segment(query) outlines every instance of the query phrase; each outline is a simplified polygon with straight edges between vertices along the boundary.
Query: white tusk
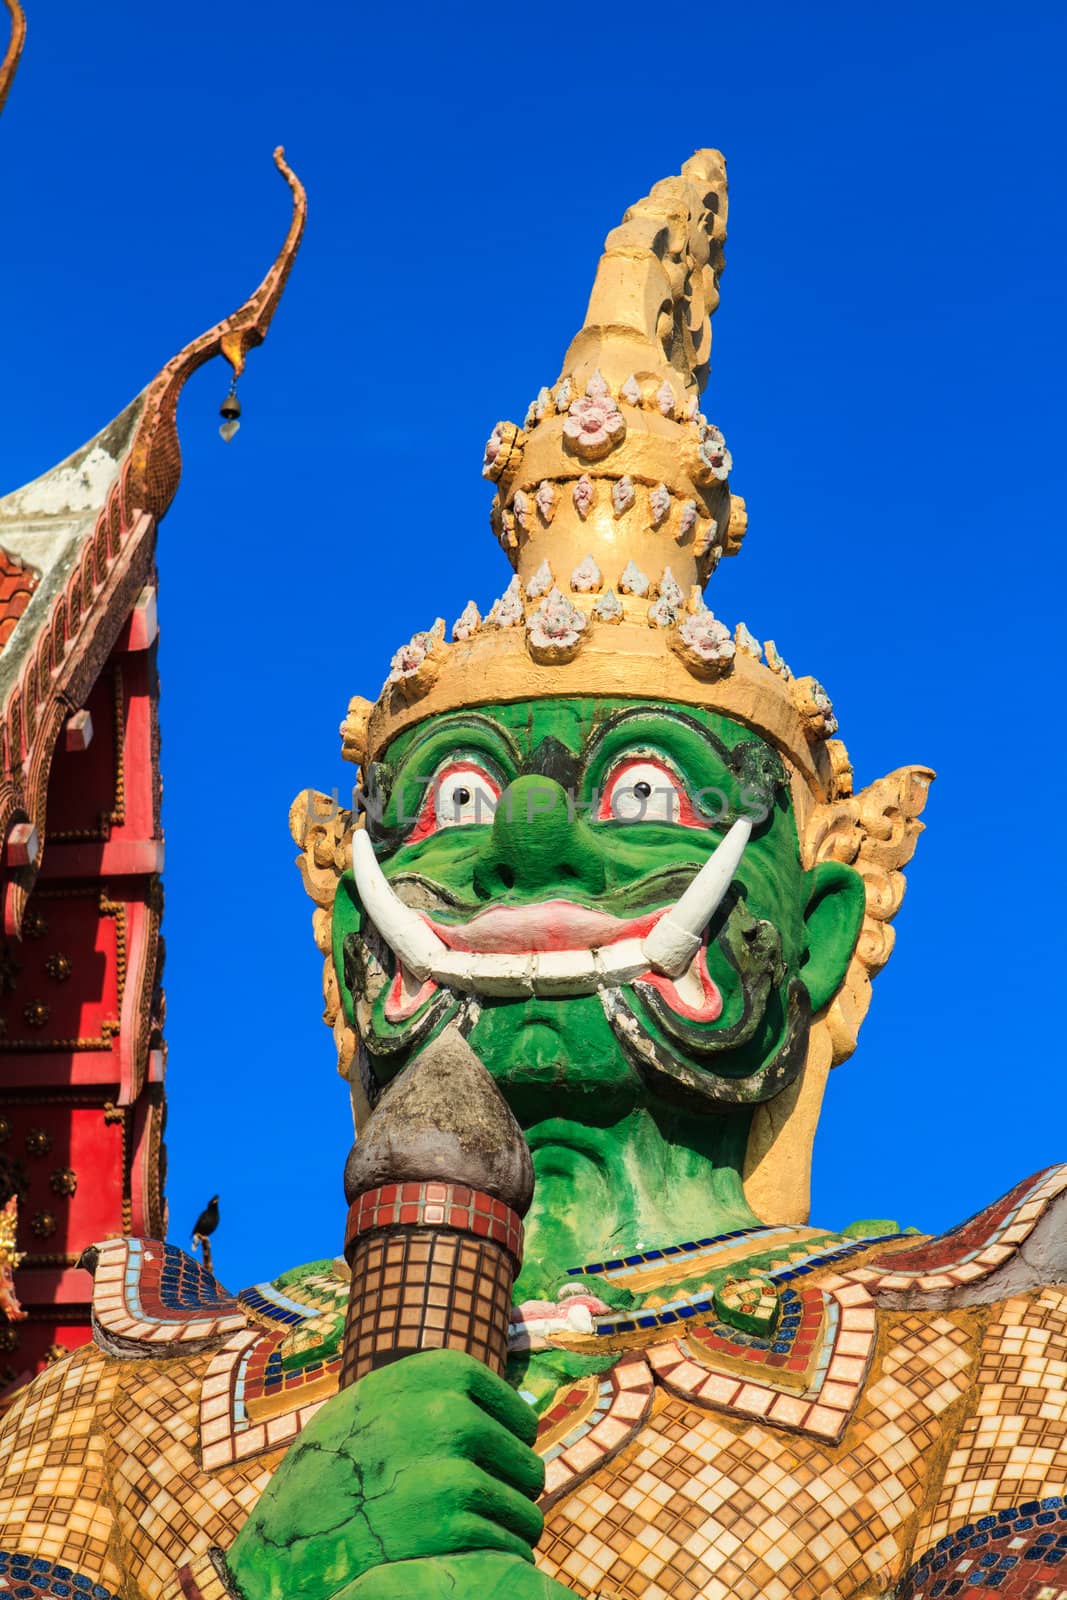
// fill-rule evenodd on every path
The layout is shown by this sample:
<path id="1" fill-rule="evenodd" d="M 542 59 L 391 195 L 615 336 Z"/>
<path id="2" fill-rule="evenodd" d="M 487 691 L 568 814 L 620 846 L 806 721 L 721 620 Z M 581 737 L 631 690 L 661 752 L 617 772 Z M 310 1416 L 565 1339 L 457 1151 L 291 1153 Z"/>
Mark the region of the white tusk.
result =
<path id="1" fill-rule="evenodd" d="M 752 819 L 740 818 L 735 822 L 675 905 L 659 919 L 646 938 L 643 946 L 646 959 L 655 970 L 669 977 L 679 977 L 689 966 L 701 943 L 704 930 L 721 903 L 730 885 L 752 831 Z"/>
<path id="2" fill-rule="evenodd" d="M 363 908 L 383 938 L 407 970 L 418 980 L 426 981 L 438 961 L 450 953 L 443 942 L 415 911 L 400 901 L 383 874 L 365 830 L 358 830 L 352 837 L 352 864 L 356 886 Z"/>
<path id="3" fill-rule="evenodd" d="M 419 982 L 431 977 L 437 984 L 461 991 L 501 996 L 586 994 L 604 986 L 628 983 L 651 967 L 666 976 L 678 977 L 686 970 L 701 944 L 703 932 L 729 888 L 752 830 L 750 819 L 736 821 L 676 904 L 661 916 L 644 941 L 633 938 L 595 949 L 534 953 L 476 953 L 450 950 L 421 916 L 400 900 L 381 871 L 366 831 L 357 830 L 352 839 L 352 862 L 356 887 L 366 913 L 403 966 Z"/>

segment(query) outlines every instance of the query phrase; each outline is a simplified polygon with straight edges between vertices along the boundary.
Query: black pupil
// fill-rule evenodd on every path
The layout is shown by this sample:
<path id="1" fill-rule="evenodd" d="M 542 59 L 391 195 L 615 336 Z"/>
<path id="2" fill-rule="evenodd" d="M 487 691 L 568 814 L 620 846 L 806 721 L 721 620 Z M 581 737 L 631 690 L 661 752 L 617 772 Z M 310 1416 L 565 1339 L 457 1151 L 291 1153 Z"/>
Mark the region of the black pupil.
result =
<path id="1" fill-rule="evenodd" d="M 461 786 L 454 789 L 452 798 L 454 803 L 459 807 L 469 804 L 471 797 L 471 793 L 468 788 Z"/>
<path id="2" fill-rule="evenodd" d="M 643 799 L 649 798 L 652 793 L 652 787 L 648 782 L 642 780 L 634 784 L 634 793 L 639 797 Z"/>

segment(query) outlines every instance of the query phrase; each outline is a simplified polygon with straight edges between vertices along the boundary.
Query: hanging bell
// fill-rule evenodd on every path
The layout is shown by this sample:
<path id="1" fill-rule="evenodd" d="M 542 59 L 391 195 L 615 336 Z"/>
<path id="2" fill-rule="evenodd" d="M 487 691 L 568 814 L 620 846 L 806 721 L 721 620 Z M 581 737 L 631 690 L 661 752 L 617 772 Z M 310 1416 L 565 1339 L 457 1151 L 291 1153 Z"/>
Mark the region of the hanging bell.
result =
<path id="1" fill-rule="evenodd" d="M 240 425 L 241 406 L 237 396 L 235 385 L 231 385 L 230 390 L 224 399 L 220 408 L 220 416 L 224 419 L 219 429 L 220 435 L 225 442 L 231 441 L 239 429 Z"/>

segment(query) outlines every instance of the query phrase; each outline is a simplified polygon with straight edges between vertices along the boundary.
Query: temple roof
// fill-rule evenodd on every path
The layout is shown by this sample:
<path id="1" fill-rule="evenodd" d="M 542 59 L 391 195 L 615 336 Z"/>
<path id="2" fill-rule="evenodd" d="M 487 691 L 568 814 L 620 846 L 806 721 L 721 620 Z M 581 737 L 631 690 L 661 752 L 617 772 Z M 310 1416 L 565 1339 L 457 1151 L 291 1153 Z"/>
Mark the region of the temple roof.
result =
<path id="1" fill-rule="evenodd" d="M 0 548 L 0 651 L 10 638 L 19 619 L 24 613 L 40 579 L 39 571 L 11 553 Z"/>
<path id="2" fill-rule="evenodd" d="M 155 529 L 176 493 L 182 467 L 176 417 L 179 394 L 193 371 L 220 353 L 239 376 L 248 351 L 264 339 L 300 244 L 306 216 L 306 195 L 278 149 L 274 160 L 292 193 L 292 215 L 286 239 L 261 284 L 238 310 L 185 346 L 111 423 L 61 463 L 0 499 L 0 839 L 5 842 L 4 922 L 7 933 L 17 932 L 44 845 L 44 811 L 52 749 L 67 716 L 80 707 L 141 592 L 154 578 Z M 5 849 L 12 826 L 31 823 L 38 835 L 31 862 L 13 863 Z"/>
<path id="3" fill-rule="evenodd" d="M 57 598 L 63 593 L 86 540 L 92 536 L 99 516 L 126 456 L 145 404 L 143 393 L 99 434 L 57 466 L 0 499 L 0 619 L 0 704 L 5 698 L 42 627 L 52 615 Z M 21 583 L 8 582 L 8 567 L 15 578 L 18 564 L 22 564 Z M 26 568 L 35 576 L 27 587 Z"/>

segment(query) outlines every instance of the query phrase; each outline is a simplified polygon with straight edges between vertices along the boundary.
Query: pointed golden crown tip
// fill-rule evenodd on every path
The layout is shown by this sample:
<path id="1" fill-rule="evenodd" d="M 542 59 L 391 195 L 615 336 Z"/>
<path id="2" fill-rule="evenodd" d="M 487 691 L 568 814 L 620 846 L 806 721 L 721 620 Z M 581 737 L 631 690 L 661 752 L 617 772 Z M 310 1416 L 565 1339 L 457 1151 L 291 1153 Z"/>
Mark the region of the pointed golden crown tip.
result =
<path id="1" fill-rule="evenodd" d="M 552 389 L 542 388 L 522 424 L 500 423 L 489 440 L 482 472 L 499 486 L 492 513 L 493 529 L 524 584 L 547 562 L 557 572 L 568 572 L 591 558 L 613 583 L 629 563 L 655 579 L 668 566 L 684 591 L 705 582 L 722 555 L 736 553 L 744 527 L 743 512 L 728 491 L 731 459 L 721 432 L 700 413 L 700 398 L 710 360 L 710 317 L 717 305 L 727 221 L 726 168 L 720 151 L 697 150 L 678 175 L 664 179 L 631 208 L 605 241 L 583 326 L 568 348 L 562 374 Z"/>

